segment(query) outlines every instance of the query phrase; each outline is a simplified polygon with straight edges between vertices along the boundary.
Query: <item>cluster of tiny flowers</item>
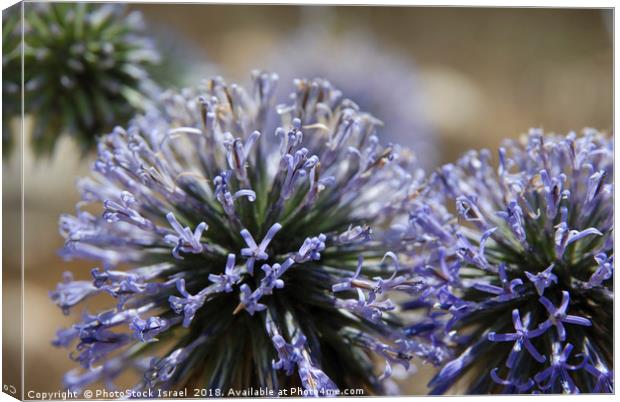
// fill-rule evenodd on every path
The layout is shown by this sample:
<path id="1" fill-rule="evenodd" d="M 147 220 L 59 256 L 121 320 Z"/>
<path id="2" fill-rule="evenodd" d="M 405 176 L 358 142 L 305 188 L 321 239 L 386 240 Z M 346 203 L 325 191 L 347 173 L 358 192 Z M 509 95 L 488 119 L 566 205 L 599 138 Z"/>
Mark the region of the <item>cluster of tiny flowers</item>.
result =
<path id="1" fill-rule="evenodd" d="M 412 208 L 403 238 L 412 246 L 408 253 L 410 266 L 420 282 L 420 292 L 406 307 L 418 312 L 422 318 L 408 328 L 409 335 L 433 334 L 439 343 L 451 346 L 455 353 L 429 384 L 433 393 L 443 393 L 460 385 L 469 393 L 613 393 L 613 140 L 592 130 L 563 137 L 532 130 L 526 138 L 508 142 L 499 150 L 497 166 L 493 168 L 490 151 L 469 152 L 454 165 L 445 165 L 434 172 Z"/>
<path id="2" fill-rule="evenodd" d="M 31 141 L 34 151 L 39 154 L 48 154 L 52 152 L 60 135 L 69 133 L 84 150 L 94 145 L 97 137 L 112 129 L 115 124 L 123 124 L 133 115 L 135 110 L 141 110 L 147 103 L 149 95 L 157 90 L 150 78 L 147 69 L 159 63 L 160 55 L 155 51 L 153 42 L 140 35 L 144 25 L 140 12 L 125 13 L 123 7 L 117 4 L 109 4 L 28 2 L 23 5 L 24 37 L 23 55 L 24 113 L 33 117 L 34 125 Z M 18 74 L 17 89 L 21 88 L 21 46 L 12 52 L 3 67 Z M 17 96 L 8 99 L 16 110 L 21 111 L 21 99 Z M 11 33 L 21 39 L 21 23 L 18 31 Z"/>
<path id="3" fill-rule="evenodd" d="M 128 368 L 139 370 L 144 376 L 135 389 L 173 388 L 194 383 L 202 388 L 226 389 L 256 386 L 273 389 L 300 386 L 314 395 L 338 388 L 362 388 L 369 393 L 381 393 L 395 363 L 406 368 L 414 355 L 436 363 L 445 353 L 440 345 L 407 335 L 395 314 L 397 307 L 388 297 L 389 292 L 411 292 L 418 284 L 402 272 L 397 256 L 389 245 L 399 245 L 390 229 L 399 223 L 422 176 L 411 167 L 414 156 L 394 145 L 381 146 L 375 133 L 377 122 L 324 80 L 297 80 L 288 104 L 272 106 L 277 76 L 255 71 L 252 92 L 215 77 L 196 89 L 164 93 L 157 108 L 135 118 L 127 129 L 118 128 L 100 140 L 92 177 L 78 181 L 82 199 L 75 214 L 60 217 L 60 230 L 66 241 L 61 254 L 66 258 L 98 261 L 89 279 L 76 280 L 68 273 L 50 297 L 65 312 L 87 299 L 107 295 L 116 300 L 113 308 L 93 315 L 85 313 L 81 321 L 57 333 L 56 346 L 76 347 L 70 356 L 82 365 L 65 376 L 66 387 L 77 392 L 95 381 L 110 384 Z M 375 369 L 377 360 L 383 361 L 383 371 Z M 279 117 L 278 128 L 268 126 Z"/>

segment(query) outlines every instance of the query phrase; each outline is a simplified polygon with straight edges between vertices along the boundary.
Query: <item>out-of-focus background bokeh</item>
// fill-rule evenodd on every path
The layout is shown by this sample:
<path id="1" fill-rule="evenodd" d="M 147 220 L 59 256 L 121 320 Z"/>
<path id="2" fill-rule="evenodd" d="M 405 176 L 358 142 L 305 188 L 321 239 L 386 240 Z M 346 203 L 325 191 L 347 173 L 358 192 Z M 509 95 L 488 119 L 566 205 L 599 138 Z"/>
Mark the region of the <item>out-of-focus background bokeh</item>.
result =
<path id="1" fill-rule="evenodd" d="M 515 138 L 534 126 L 561 133 L 590 126 L 610 133 L 612 126 L 612 50 L 613 12 L 609 10 L 567 9 L 516 9 L 388 7 L 262 6 L 178 4 L 141 4 L 128 7 L 142 12 L 149 32 L 162 43 L 163 51 L 183 48 L 192 53 L 186 63 L 196 63 L 186 81 L 199 80 L 216 73 L 231 81 L 247 83 L 250 69 L 269 68 L 279 73 L 284 81 L 303 74 L 322 75 L 344 89 L 345 93 L 385 122 L 385 136 L 417 150 L 427 170 L 454 159 L 469 148 L 496 148 L 504 137 Z M 48 291 L 54 288 L 64 270 L 88 272 L 91 264 L 63 262 L 56 254 L 63 242 L 56 229 L 59 214 L 73 211 L 79 196 L 74 188 L 75 178 L 86 174 L 95 154 L 82 157 L 68 137 L 63 139 L 52 157 L 36 160 L 27 148 L 24 153 L 25 217 L 25 385 L 27 390 L 58 391 L 63 373 L 76 365 L 67 358 L 65 350 L 53 348 L 50 343 L 57 328 L 71 323 L 48 299 Z M 19 214 L 7 212 L 19 207 L 19 158 L 15 154 L 3 163 L 4 192 L 3 261 L 6 269 L 19 266 L 19 235 L 14 229 L 19 226 Z M 432 370 L 420 368 L 420 376 L 405 385 L 406 393 L 423 394 Z M 10 291 L 20 288 L 17 274 L 4 287 Z M 173 52 L 177 58 L 188 52 Z M 279 85 L 290 88 L 287 81 Z"/>

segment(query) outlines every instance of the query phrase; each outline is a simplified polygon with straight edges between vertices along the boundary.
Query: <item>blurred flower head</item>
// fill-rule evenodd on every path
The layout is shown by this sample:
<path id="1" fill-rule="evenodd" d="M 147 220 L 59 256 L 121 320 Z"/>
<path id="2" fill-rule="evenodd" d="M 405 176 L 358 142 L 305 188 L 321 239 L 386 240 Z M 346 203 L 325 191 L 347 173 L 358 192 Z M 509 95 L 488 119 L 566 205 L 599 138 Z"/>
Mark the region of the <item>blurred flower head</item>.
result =
<path id="1" fill-rule="evenodd" d="M 60 135 L 69 133 L 85 150 L 93 145 L 97 137 L 110 130 L 115 124 L 124 123 L 138 110 L 143 110 L 148 102 L 148 96 L 155 91 L 155 86 L 149 78 L 146 68 L 159 62 L 159 56 L 150 40 L 140 36 L 143 25 L 140 14 L 135 12 L 125 15 L 123 6 L 113 4 L 75 3 L 27 3 L 24 7 L 24 73 L 25 113 L 34 117 L 34 127 L 31 140 L 34 151 L 40 154 L 51 154 Z M 10 58 L 9 63 L 17 63 L 21 72 L 21 57 Z"/>
<path id="2" fill-rule="evenodd" d="M 329 77 L 330 81 L 357 103 L 360 107 L 376 116 L 383 123 L 382 136 L 387 140 L 394 141 L 412 148 L 421 166 L 432 167 L 437 160 L 436 140 L 431 131 L 422 111 L 423 102 L 415 65 L 395 51 L 384 47 L 370 34 L 361 30 L 344 33 L 335 33 L 328 30 L 324 25 L 302 24 L 296 33 L 276 45 L 274 51 L 266 57 L 266 68 L 279 68 L 282 80 L 291 80 L 300 76 L 315 77 Z"/>
<path id="3" fill-rule="evenodd" d="M 493 167 L 489 151 L 469 152 L 455 165 L 447 165 L 435 171 L 411 212 L 405 239 L 411 244 L 410 262 L 421 283 L 418 296 L 407 305 L 422 316 L 407 332 L 412 335 L 432 334 L 455 352 L 429 384 L 434 393 L 444 393 L 457 384 L 472 394 L 541 392 L 546 393 L 613 392 L 613 140 L 592 130 L 563 137 L 532 130 L 525 139 L 508 142 L 499 150 L 497 168 Z"/>
<path id="4" fill-rule="evenodd" d="M 22 28 L 21 19 L 21 8 L 17 6 L 6 8 L 2 13 L 2 101 L 2 137 L 3 155 L 7 155 L 12 150 L 15 141 L 12 134 L 11 122 L 17 117 L 21 115 L 21 32 Z"/>
<path id="5" fill-rule="evenodd" d="M 165 93 L 156 109 L 134 119 L 127 130 L 118 127 L 100 140 L 92 177 L 79 181 L 82 198 L 75 216 L 61 216 L 60 229 L 66 241 L 62 254 L 69 259 L 87 259 L 101 262 L 88 280 L 75 280 L 69 273 L 50 296 L 65 312 L 88 298 L 102 294 L 116 299 L 115 308 L 85 316 L 72 327 L 59 331 L 55 344 L 62 347 L 78 342 L 72 356 L 85 369 L 70 371 L 64 380 L 70 389 L 78 390 L 95 381 L 110 382 L 125 369 L 142 367 L 143 379 L 135 389 L 172 388 L 187 384 L 222 390 L 259 386 L 277 389 L 301 386 L 309 395 L 325 395 L 337 388 L 353 387 L 380 394 L 394 364 L 407 367 L 413 355 L 437 362 L 441 349 L 425 340 L 405 337 L 388 293 L 410 290 L 410 278 L 401 275 L 397 257 L 390 251 L 391 239 L 388 228 L 398 220 L 419 180 L 407 151 L 392 145 L 381 145 L 376 135 L 377 121 L 324 80 L 297 80 L 289 103 L 272 107 L 277 76 L 255 71 L 251 92 L 215 77 L 196 89 Z M 282 125 L 270 133 L 264 130 L 267 120 L 279 116 Z M 84 208 L 89 203 L 100 209 L 94 215 Z M 153 356 L 148 365 L 139 364 L 143 356 Z"/>

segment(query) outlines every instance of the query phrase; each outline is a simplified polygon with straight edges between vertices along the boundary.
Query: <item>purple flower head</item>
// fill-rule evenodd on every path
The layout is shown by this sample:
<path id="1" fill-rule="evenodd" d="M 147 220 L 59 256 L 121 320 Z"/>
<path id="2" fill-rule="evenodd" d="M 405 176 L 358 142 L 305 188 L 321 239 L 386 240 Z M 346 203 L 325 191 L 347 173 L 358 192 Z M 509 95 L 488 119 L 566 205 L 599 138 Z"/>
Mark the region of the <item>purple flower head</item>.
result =
<path id="1" fill-rule="evenodd" d="M 381 124 L 325 80 L 295 80 L 291 96 L 283 105 L 273 105 L 277 75 L 254 71 L 250 90 L 214 77 L 198 87 L 162 93 L 147 113 L 134 117 L 126 130 L 119 127 L 100 139 L 92 177 L 79 181 L 83 205 L 95 212 L 61 217 L 60 229 L 66 243 L 61 254 L 68 259 L 90 259 L 101 265 L 91 271 L 92 280 L 76 281 L 69 277 L 50 296 L 65 311 L 96 293 L 113 299 L 114 309 L 82 318 L 70 328 L 58 333 L 55 345 L 69 347 L 77 343 L 73 356 L 89 368 L 123 356 L 121 369 L 135 367 L 143 374 L 137 389 L 170 389 L 197 380 L 205 388 L 226 389 L 233 384 L 277 390 L 301 384 L 310 395 L 321 395 L 336 388 L 361 388 L 378 395 L 385 392 L 384 383 L 394 361 L 405 366 L 414 355 L 437 364 L 446 353 L 444 345 L 425 335 L 407 337 L 391 296 L 397 292 L 410 294 L 426 285 L 404 266 L 399 250 L 408 248 L 395 228 L 407 222 L 424 177 L 415 169 L 413 153 L 395 144 L 383 145 L 377 134 Z M 109 373 L 71 372 L 70 380 L 80 389 L 90 382 L 121 375 L 111 363 Z M 428 236 L 451 237 L 449 221 L 420 216 L 419 225 L 435 230 Z M 372 363 L 377 357 L 388 361 L 382 373 L 375 371 Z M 153 353 L 153 360 L 146 368 L 134 363 Z M 251 376 L 239 376 L 234 367 L 246 367 Z M 449 260 L 447 270 L 457 270 Z"/>
<path id="2" fill-rule="evenodd" d="M 402 268 L 417 273 L 414 299 L 403 306 L 416 311 L 420 318 L 414 318 L 407 332 L 413 335 L 434 336 L 438 343 L 449 346 L 453 355 L 429 384 L 433 393 L 447 393 L 458 381 L 470 393 L 575 392 L 594 392 L 594 388 L 612 391 L 610 387 L 597 387 L 599 374 L 587 366 L 613 367 L 612 347 L 613 265 L 613 139 L 590 129 L 579 135 L 571 133 L 563 137 L 532 130 L 527 136 L 515 141 L 507 141 L 499 151 L 497 166 L 493 165 L 490 151 L 468 152 L 456 163 L 436 169 L 411 205 L 409 225 L 401 229 L 400 241 L 409 247 L 398 260 L 408 262 Z M 556 344 L 563 346 L 569 341 L 589 365 L 562 366 Z"/>

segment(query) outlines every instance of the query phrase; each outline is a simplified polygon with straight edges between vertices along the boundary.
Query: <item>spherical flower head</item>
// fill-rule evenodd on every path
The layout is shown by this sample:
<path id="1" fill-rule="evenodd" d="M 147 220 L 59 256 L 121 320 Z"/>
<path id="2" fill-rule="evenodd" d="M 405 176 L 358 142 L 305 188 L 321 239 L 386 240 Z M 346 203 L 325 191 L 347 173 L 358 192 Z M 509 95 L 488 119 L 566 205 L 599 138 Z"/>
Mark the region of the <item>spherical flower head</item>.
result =
<path id="1" fill-rule="evenodd" d="M 470 393 L 539 393 L 612 392 L 613 344 L 613 139 L 592 130 L 563 137 L 532 130 L 525 139 L 507 142 L 499 151 L 496 165 L 488 151 L 469 152 L 454 165 L 446 165 L 435 172 L 411 212 L 407 240 L 413 246 L 410 253 L 412 269 L 424 284 L 415 300 L 409 303 L 410 308 L 418 310 L 424 318 L 409 328 L 409 334 L 433 333 L 444 344 L 453 346 L 454 356 L 429 383 L 434 393 L 443 393 L 459 382 Z"/>
<path id="2" fill-rule="evenodd" d="M 145 69 L 159 62 L 159 55 L 154 49 L 153 43 L 140 35 L 143 25 L 140 14 L 136 12 L 125 14 L 122 6 L 112 4 L 72 3 L 25 3 L 24 8 L 25 28 L 24 39 L 24 71 L 25 113 L 34 116 L 32 143 L 34 151 L 40 154 L 51 154 L 60 135 L 69 134 L 86 150 L 94 144 L 97 137 L 112 129 L 114 124 L 125 123 L 138 110 L 143 110 L 147 105 L 147 95 L 156 89 Z M 21 67 L 21 56 L 14 61 Z"/>
<path id="3" fill-rule="evenodd" d="M 61 232 L 67 241 L 62 253 L 66 257 L 100 261 L 90 280 L 75 280 L 69 275 L 50 296 L 65 311 L 95 295 L 106 294 L 117 300 L 115 308 L 86 318 L 58 334 L 57 345 L 67 346 L 78 340 L 73 357 L 86 369 L 80 376 L 74 371 L 65 379 L 69 389 L 80 389 L 93 380 L 111 381 L 119 372 L 116 367 L 135 367 L 138 356 L 153 356 L 137 389 L 172 388 L 192 383 L 202 388 L 226 390 L 253 386 L 274 389 L 302 386 L 308 395 L 326 395 L 337 388 L 354 387 L 380 394 L 394 363 L 407 367 L 413 354 L 428 359 L 437 349 L 422 339 L 408 339 L 394 314 L 396 307 L 388 298 L 389 292 L 408 291 L 409 279 L 401 276 L 397 256 L 388 250 L 388 231 L 420 176 L 407 173 L 408 153 L 396 146 L 381 146 L 375 134 L 377 120 L 360 110 L 324 80 L 297 80 L 289 103 L 273 108 L 272 101 L 277 75 L 254 72 L 252 92 L 218 78 L 207 81 L 202 87 L 163 94 L 157 110 L 135 118 L 127 130 L 120 128 L 100 140 L 93 176 L 79 182 L 82 198 L 76 216 L 61 216 Z M 283 124 L 273 132 L 263 131 L 267 121 L 279 116 Z M 95 204 L 96 214 L 81 208 L 84 204 Z M 376 370 L 375 361 L 384 361 L 384 370 Z"/>

